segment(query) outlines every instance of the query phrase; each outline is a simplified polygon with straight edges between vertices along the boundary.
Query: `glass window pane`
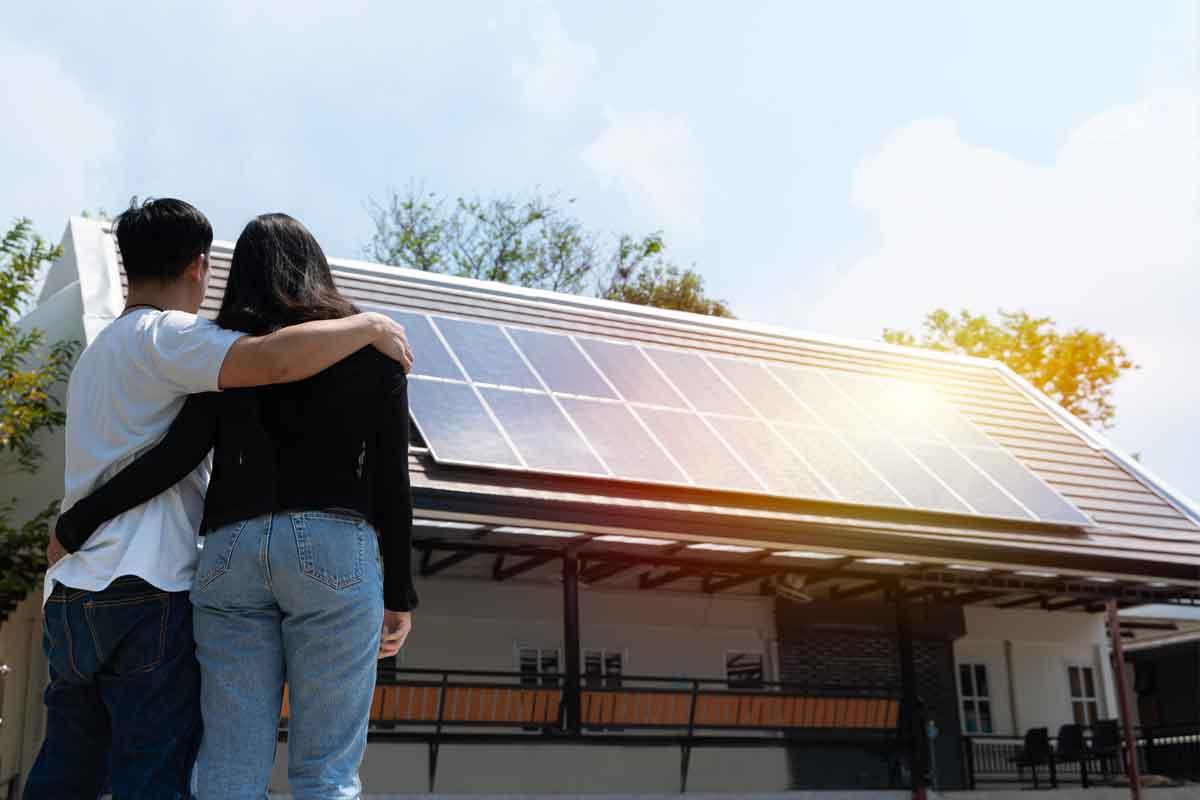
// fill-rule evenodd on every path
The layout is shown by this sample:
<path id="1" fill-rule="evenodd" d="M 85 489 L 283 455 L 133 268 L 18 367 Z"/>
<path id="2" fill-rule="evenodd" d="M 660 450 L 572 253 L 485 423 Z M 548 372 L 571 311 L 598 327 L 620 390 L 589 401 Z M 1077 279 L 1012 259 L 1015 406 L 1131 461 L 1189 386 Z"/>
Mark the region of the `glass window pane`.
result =
<path id="1" fill-rule="evenodd" d="M 1082 672 L 1084 680 L 1085 697 L 1095 697 L 1096 695 L 1093 679 L 1093 672 L 1091 668 L 1082 668 L 1081 672 Z"/>
<path id="2" fill-rule="evenodd" d="M 617 478 L 687 484 L 686 479 L 623 403 L 612 403 L 563 397 L 560 402 Z"/>
<path id="3" fill-rule="evenodd" d="M 963 703 L 964 713 L 964 724 L 965 728 L 968 733 L 975 733 L 979 732 L 978 718 L 974 701 L 967 700 Z"/>
<path id="4" fill-rule="evenodd" d="M 1069 674 L 1070 692 L 1072 697 L 1077 698 L 1082 696 L 1082 683 L 1079 669 L 1076 667 L 1068 667 Z"/>
<path id="5" fill-rule="evenodd" d="M 1077 702 L 1072 704 L 1073 708 L 1073 716 L 1075 724 L 1084 725 L 1088 724 L 1085 711 L 1082 703 Z"/>
<path id="6" fill-rule="evenodd" d="M 638 348 L 631 345 L 581 337 L 577 337 L 578 342 L 626 400 L 678 408 L 686 408 L 686 404 L 654 368 Z"/>
<path id="7" fill-rule="evenodd" d="M 708 356 L 708 361 L 732 383 L 759 413 L 765 418 L 793 424 L 811 424 L 817 422 L 816 417 L 779 382 L 771 374 L 763 364 L 747 361 Z"/>
<path id="8" fill-rule="evenodd" d="M 550 397 L 543 393 L 532 393 L 489 388 L 483 387 L 481 393 L 530 468 L 594 474 L 606 474 L 602 466 Z"/>
<path id="9" fill-rule="evenodd" d="M 360 304 L 360 309 L 380 312 L 401 323 L 404 327 L 406 335 L 415 357 L 411 374 L 461 380 L 465 379 L 428 320 L 424 315 L 364 304 Z"/>
<path id="10" fill-rule="evenodd" d="M 557 673 L 559 670 L 559 665 L 558 650 L 541 650 L 541 658 L 540 665 L 542 673 Z"/>
<path id="11" fill-rule="evenodd" d="M 1090 520 L 1054 491 L 1007 452 L 1001 449 L 963 448 L 964 454 L 1042 520 L 1077 525 L 1090 525 Z"/>
<path id="12" fill-rule="evenodd" d="M 1098 705 L 1094 702 L 1090 702 L 1086 704 L 1087 706 L 1087 725 L 1094 725 L 1098 718 Z"/>
<path id="13" fill-rule="evenodd" d="M 974 686 L 972 678 L 972 673 L 970 665 L 962 663 L 959 667 L 960 689 L 961 695 L 964 697 L 974 696 Z"/>
<path id="14" fill-rule="evenodd" d="M 615 398 L 614 393 L 569 336 L 517 328 L 508 328 L 509 333 L 520 349 L 552 391 L 604 398 Z"/>
<path id="15" fill-rule="evenodd" d="M 697 484 L 720 489 L 734 489 L 750 491 L 761 491 L 762 487 L 738 462 L 729 451 L 696 414 L 644 408 L 637 408 L 636 412 L 645 422 L 659 440 Z"/>
<path id="16" fill-rule="evenodd" d="M 752 412 L 700 355 L 681 351 L 644 348 L 646 353 L 659 367 L 675 387 L 701 412 L 753 416 Z"/>
<path id="17" fill-rule="evenodd" d="M 963 513 L 969 513 L 968 509 L 949 491 L 932 476 L 919 466 L 918 462 L 893 441 L 883 436 L 853 433 L 847 433 L 846 438 L 859 454 L 917 509 Z"/>
<path id="18" fill-rule="evenodd" d="M 1023 509 L 1002 491 L 970 462 L 948 445 L 923 441 L 907 440 L 904 446 L 965 500 L 981 515 L 1014 518 L 1027 520 L 1031 518 Z"/>
<path id="19" fill-rule="evenodd" d="M 437 460 L 512 466 L 519 466 L 519 461 L 469 385 L 417 379 L 411 379 L 408 385 L 410 412 L 426 442 Z"/>
<path id="20" fill-rule="evenodd" d="M 833 433 L 825 429 L 777 425 L 776 429 L 788 440 L 823 479 L 837 492 L 844 502 L 874 505 L 904 506 L 903 500 L 864 464 L 862 460 Z"/>
<path id="21" fill-rule="evenodd" d="M 776 365 L 771 365 L 770 370 L 785 383 L 800 400 L 811 409 L 825 424 L 839 430 L 870 431 L 874 429 L 871 423 L 859 409 L 820 372 Z"/>
<path id="22" fill-rule="evenodd" d="M 521 388 L 537 389 L 541 387 L 501 329 L 497 325 L 434 316 L 435 322 L 472 381 Z"/>
<path id="23" fill-rule="evenodd" d="M 765 483 L 769 491 L 776 494 L 824 499 L 829 496 L 807 466 L 768 425 L 757 420 L 725 417 L 710 417 L 709 421 Z"/>
<path id="24" fill-rule="evenodd" d="M 618 651 L 611 651 L 605 654 L 604 667 L 604 671 L 607 676 L 619 676 L 623 674 L 623 654 Z"/>
<path id="25" fill-rule="evenodd" d="M 976 687 L 976 695 L 980 697 L 986 697 L 990 696 L 987 673 L 987 669 L 985 665 L 980 664 L 975 666 L 974 670 L 976 679 L 975 683 Z"/>
<path id="26" fill-rule="evenodd" d="M 986 701 L 978 701 L 979 724 L 980 732 L 985 733 L 993 733 L 993 727 L 990 702 Z"/>

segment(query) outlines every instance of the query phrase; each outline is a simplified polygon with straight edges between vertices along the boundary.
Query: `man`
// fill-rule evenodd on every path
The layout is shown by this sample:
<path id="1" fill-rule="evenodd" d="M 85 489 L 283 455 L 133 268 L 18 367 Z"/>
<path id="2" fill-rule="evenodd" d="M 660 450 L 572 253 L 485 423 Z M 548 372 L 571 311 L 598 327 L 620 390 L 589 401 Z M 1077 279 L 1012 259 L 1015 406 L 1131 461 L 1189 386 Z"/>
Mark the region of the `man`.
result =
<path id="1" fill-rule="evenodd" d="M 50 683 L 45 694 L 48 715 L 46 736 L 23 793 L 26 800 L 95 800 L 110 775 L 115 798 L 145 800 L 188 798 L 189 775 L 200 739 L 199 680 L 188 595 L 197 559 L 197 536 L 209 474 L 207 463 L 168 491 L 110 521 L 71 555 L 52 536 L 44 599 L 44 645 L 50 664 Z M 363 347 L 373 345 L 408 368 L 412 361 L 401 327 L 382 314 L 368 314 L 289 327 L 263 337 L 253 337 L 220 328 L 196 316 L 208 282 L 212 228 L 202 213 L 181 200 L 161 199 L 134 206 L 118 218 L 115 230 L 129 284 L 126 309 L 81 355 L 67 387 L 65 510 L 163 436 L 188 394 L 306 379 Z"/>

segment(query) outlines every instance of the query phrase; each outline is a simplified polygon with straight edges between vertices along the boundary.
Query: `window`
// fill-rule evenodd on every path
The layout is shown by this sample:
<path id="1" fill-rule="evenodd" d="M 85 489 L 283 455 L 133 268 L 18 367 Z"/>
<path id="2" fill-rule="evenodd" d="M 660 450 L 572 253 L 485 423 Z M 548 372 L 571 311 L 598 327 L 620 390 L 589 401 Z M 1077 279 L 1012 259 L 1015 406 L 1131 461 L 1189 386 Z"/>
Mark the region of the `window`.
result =
<path id="1" fill-rule="evenodd" d="M 982 663 L 960 663 L 959 668 L 959 691 L 962 707 L 962 720 L 964 732 L 969 733 L 989 734 L 994 732 L 989 674 L 987 665 Z"/>
<path id="2" fill-rule="evenodd" d="M 1072 710 L 1075 723 L 1082 725 L 1091 725 L 1099 719 L 1099 711 L 1097 687 L 1092 666 L 1068 665 L 1069 688 Z"/>
<path id="3" fill-rule="evenodd" d="M 558 648 L 518 647 L 518 669 L 521 674 L 521 685 L 532 685 L 557 686 L 560 660 Z"/>
<path id="4" fill-rule="evenodd" d="M 583 686 L 590 688 L 600 687 L 613 688 L 619 688 L 624 670 L 624 655 L 623 651 L 600 649 L 590 649 L 584 651 L 583 666 Z"/>
<path id="5" fill-rule="evenodd" d="M 746 651 L 727 651 L 725 658 L 725 669 L 726 681 L 729 688 L 761 688 L 765 677 L 764 670 L 764 658 L 762 652 Z"/>

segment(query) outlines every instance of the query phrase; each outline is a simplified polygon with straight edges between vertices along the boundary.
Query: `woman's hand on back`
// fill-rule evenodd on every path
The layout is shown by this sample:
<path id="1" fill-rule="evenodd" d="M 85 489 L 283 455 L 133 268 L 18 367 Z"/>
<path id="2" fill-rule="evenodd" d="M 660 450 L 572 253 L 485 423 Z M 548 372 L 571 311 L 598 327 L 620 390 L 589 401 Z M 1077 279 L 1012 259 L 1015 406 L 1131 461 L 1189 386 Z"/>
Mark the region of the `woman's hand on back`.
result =
<path id="1" fill-rule="evenodd" d="M 410 372 L 413 364 L 413 355 L 405 334 L 404 326 L 384 314 L 376 312 L 365 312 L 364 316 L 369 316 L 377 331 L 373 346 L 385 355 L 402 365 L 405 373 Z"/>
<path id="2" fill-rule="evenodd" d="M 378 659 L 388 658 L 397 654 L 403 645 L 412 627 L 412 613 L 408 612 L 385 610 Z"/>

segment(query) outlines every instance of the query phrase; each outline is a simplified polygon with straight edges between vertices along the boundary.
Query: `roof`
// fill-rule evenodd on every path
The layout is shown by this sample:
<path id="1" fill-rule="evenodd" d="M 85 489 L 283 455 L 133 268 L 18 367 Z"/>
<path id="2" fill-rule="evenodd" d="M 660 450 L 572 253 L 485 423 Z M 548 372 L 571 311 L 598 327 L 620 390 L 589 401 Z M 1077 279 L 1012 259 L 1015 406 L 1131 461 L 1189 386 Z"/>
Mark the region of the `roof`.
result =
<path id="1" fill-rule="evenodd" d="M 906 558 L 923 569 L 978 565 L 1000 570 L 1034 570 L 1077 578 L 1110 576 L 1164 595 L 1200 591 L 1200 517 L 1190 503 L 998 362 L 872 342 L 842 339 L 780 328 L 540 291 L 337 258 L 330 260 L 339 288 L 356 302 L 404 310 L 689 349 L 703 353 L 758 358 L 861 375 L 896 377 L 930 386 L 1007 451 L 1087 515 L 1094 524 L 1081 529 L 892 510 L 838 507 L 834 504 L 723 493 L 689 487 L 643 486 L 594 478 L 557 476 L 438 464 L 424 448 L 412 448 L 410 466 L 418 514 L 431 518 L 480 520 L 495 525 L 559 526 L 583 532 L 667 535 L 682 541 L 712 541 L 775 549 L 796 549 Z M 201 313 L 215 316 L 225 285 L 232 245 L 217 241 L 211 254 L 212 276 Z M 107 236 L 103 259 L 119 270 L 115 248 Z"/>

